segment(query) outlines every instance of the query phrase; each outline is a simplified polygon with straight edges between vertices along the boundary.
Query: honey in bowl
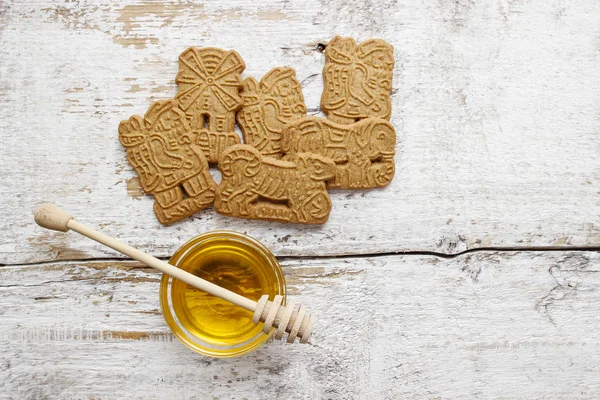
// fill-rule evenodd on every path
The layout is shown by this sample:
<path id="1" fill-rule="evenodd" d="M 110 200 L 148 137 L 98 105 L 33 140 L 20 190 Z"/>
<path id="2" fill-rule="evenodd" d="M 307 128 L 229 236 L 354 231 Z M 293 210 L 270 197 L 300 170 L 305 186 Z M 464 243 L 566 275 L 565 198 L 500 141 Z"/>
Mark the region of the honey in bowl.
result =
<path id="1" fill-rule="evenodd" d="M 216 357 L 235 357 L 249 352 L 260 346 L 273 334 L 274 330 L 268 335 L 262 333 L 262 322 L 256 325 L 252 321 L 252 312 L 193 287 L 168 275 L 164 275 L 161 282 L 160 293 L 161 308 L 166 321 L 173 333 L 186 345 L 199 353 Z M 245 235 L 227 231 L 214 231 L 196 237 L 186 243 L 175 252 L 169 263 L 208 281 L 255 301 L 265 294 L 272 300 L 275 295 L 282 295 L 285 303 L 285 282 L 283 273 L 277 260 L 271 252 L 259 242 Z"/>

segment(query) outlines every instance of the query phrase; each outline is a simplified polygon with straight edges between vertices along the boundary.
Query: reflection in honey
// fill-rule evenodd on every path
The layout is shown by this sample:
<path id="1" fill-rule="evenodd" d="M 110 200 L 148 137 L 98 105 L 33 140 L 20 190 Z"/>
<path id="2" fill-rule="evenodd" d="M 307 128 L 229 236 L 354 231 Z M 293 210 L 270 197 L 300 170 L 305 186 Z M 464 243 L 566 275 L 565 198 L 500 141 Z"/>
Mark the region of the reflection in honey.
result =
<path id="1" fill-rule="evenodd" d="M 178 250 L 170 262 L 193 274 L 257 302 L 263 294 L 283 294 L 285 285 L 282 274 L 278 274 L 273 267 L 273 260 L 250 243 L 245 243 L 234 237 L 228 237 L 221 235 L 196 245 L 197 241 L 191 241 Z M 262 323 L 257 325 L 252 323 L 252 312 L 239 307 L 178 280 L 169 278 L 172 282 L 171 289 L 172 310 L 179 321 L 180 325 L 169 322 L 169 316 L 165 314 L 167 321 L 177 336 L 185 335 L 181 327 L 209 346 L 225 349 L 229 346 L 238 346 L 235 352 L 243 351 L 243 347 L 253 348 L 256 346 L 256 336 L 261 337 Z M 249 345 L 239 348 L 239 344 L 249 341 Z M 228 356 L 226 352 L 220 356 Z"/>

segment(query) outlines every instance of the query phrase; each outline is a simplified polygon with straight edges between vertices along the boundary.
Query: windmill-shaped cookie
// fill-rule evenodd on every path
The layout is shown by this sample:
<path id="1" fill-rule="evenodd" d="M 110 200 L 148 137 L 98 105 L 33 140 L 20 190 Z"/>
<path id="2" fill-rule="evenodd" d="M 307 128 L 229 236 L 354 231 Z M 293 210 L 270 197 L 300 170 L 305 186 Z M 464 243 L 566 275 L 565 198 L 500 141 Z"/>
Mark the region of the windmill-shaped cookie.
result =
<path id="1" fill-rule="evenodd" d="M 243 105 L 237 114 L 237 121 L 243 133 L 244 143 L 249 144 L 258 149 L 261 154 L 279 159 L 282 155 L 281 146 L 282 133 L 286 124 L 292 121 L 306 116 L 306 108 L 300 84 L 297 80 L 293 69 L 279 67 L 271 70 L 258 82 L 253 78 L 248 78 L 244 80 L 243 90 L 240 94 L 243 100 Z"/>
<path id="2" fill-rule="evenodd" d="M 233 144 L 241 143 L 239 137 L 234 131 L 236 111 L 242 106 L 242 101 L 239 95 L 242 85 L 241 73 L 245 69 L 245 65 L 240 55 L 234 51 L 227 51 L 216 48 L 198 48 L 190 47 L 179 56 L 180 68 L 175 81 L 178 85 L 178 91 L 176 99 L 180 107 L 185 113 L 196 136 L 196 143 L 201 146 L 209 162 L 216 163 L 222 151 Z"/>

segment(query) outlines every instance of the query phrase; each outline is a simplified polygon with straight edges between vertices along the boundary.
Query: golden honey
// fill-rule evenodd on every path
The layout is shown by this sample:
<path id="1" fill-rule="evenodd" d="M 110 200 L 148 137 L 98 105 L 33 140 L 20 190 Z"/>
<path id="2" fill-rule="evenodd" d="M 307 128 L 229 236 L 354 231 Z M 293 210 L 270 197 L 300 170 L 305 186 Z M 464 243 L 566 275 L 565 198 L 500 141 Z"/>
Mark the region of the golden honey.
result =
<path id="1" fill-rule="evenodd" d="M 161 305 L 166 322 L 177 337 L 190 348 L 203 354 L 218 357 L 231 357 L 241 355 L 253 350 L 263 344 L 270 336 L 261 333 L 262 323 L 255 325 L 252 321 L 252 312 L 230 303 L 164 274 L 161 282 L 160 295 Z M 269 294 L 270 300 L 277 294 L 285 296 L 285 280 L 280 266 L 273 254 L 259 242 L 245 235 L 227 231 L 214 231 L 196 237 L 186 243 L 175 252 L 169 263 L 197 276 L 255 301 L 259 300 L 262 295 Z"/>

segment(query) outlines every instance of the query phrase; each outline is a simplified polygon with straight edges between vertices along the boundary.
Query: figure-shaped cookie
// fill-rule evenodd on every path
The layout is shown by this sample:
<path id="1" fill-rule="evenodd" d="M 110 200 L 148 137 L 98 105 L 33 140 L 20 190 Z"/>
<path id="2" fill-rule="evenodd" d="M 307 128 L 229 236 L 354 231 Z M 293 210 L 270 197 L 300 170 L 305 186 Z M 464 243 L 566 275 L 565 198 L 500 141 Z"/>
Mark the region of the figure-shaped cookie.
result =
<path id="1" fill-rule="evenodd" d="M 179 56 L 180 69 L 177 75 L 178 92 L 176 96 L 179 106 L 185 113 L 196 136 L 196 143 L 201 146 L 209 162 L 216 163 L 222 151 L 231 145 L 240 143 L 240 138 L 234 131 L 236 113 L 242 105 L 242 100 L 239 95 L 242 85 L 241 73 L 245 68 L 244 62 L 238 53 L 234 51 L 227 51 L 216 48 L 198 48 L 190 47 Z"/>
<path id="2" fill-rule="evenodd" d="M 274 68 L 265 75 L 259 83 L 253 78 L 248 78 L 244 80 L 243 90 L 240 94 L 243 100 L 243 107 L 237 112 L 237 121 L 243 133 L 244 143 L 249 144 L 258 149 L 261 154 L 277 158 L 282 156 L 280 145 L 282 132 L 286 123 L 306 116 L 306 109 L 300 83 L 297 81 L 294 70 L 290 68 Z"/>
<path id="3" fill-rule="evenodd" d="M 328 188 L 363 189 L 386 186 L 392 179 L 395 171 L 394 162 L 396 135 L 393 126 L 388 122 L 379 118 L 368 118 L 349 125 L 338 124 L 327 119 L 315 117 L 305 117 L 287 125 L 283 135 L 282 148 L 286 154 L 284 160 L 295 160 L 298 154 L 309 153 L 315 153 L 332 159 L 336 164 L 336 170 L 335 179 L 326 183 Z"/>
<path id="4" fill-rule="evenodd" d="M 354 39 L 336 36 L 328 44 L 325 51 L 326 63 L 323 71 L 324 81 L 324 88 L 321 99 L 321 108 L 332 121 L 344 124 L 349 124 L 368 117 L 378 117 L 389 120 L 391 113 L 391 104 L 390 100 L 394 62 L 393 53 L 393 47 L 383 40 L 379 39 L 368 40 L 358 45 Z"/>
<path id="5" fill-rule="evenodd" d="M 147 193 L 151 193 L 155 196 L 154 211 L 161 224 L 173 223 L 209 206 L 215 198 L 216 185 L 209 173 L 207 161 L 200 147 L 193 143 L 194 135 L 183 112 L 177 106 L 177 102 L 173 100 L 155 102 L 148 110 L 143 119 L 137 115 L 119 124 L 119 140 L 126 149 L 128 160 L 138 174 L 142 189 Z"/>
<path id="6" fill-rule="evenodd" d="M 321 224 L 326 222 L 332 206 L 324 181 L 334 178 L 336 165 L 328 158 L 314 154 L 297 154 L 294 163 L 263 156 L 252 146 L 243 144 L 230 147 L 224 151 L 219 162 L 219 168 L 222 173 L 222 180 L 219 186 L 215 203 L 215 210 L 221 214 L 252 219 L 259 219 L 312 224 Z"/>

